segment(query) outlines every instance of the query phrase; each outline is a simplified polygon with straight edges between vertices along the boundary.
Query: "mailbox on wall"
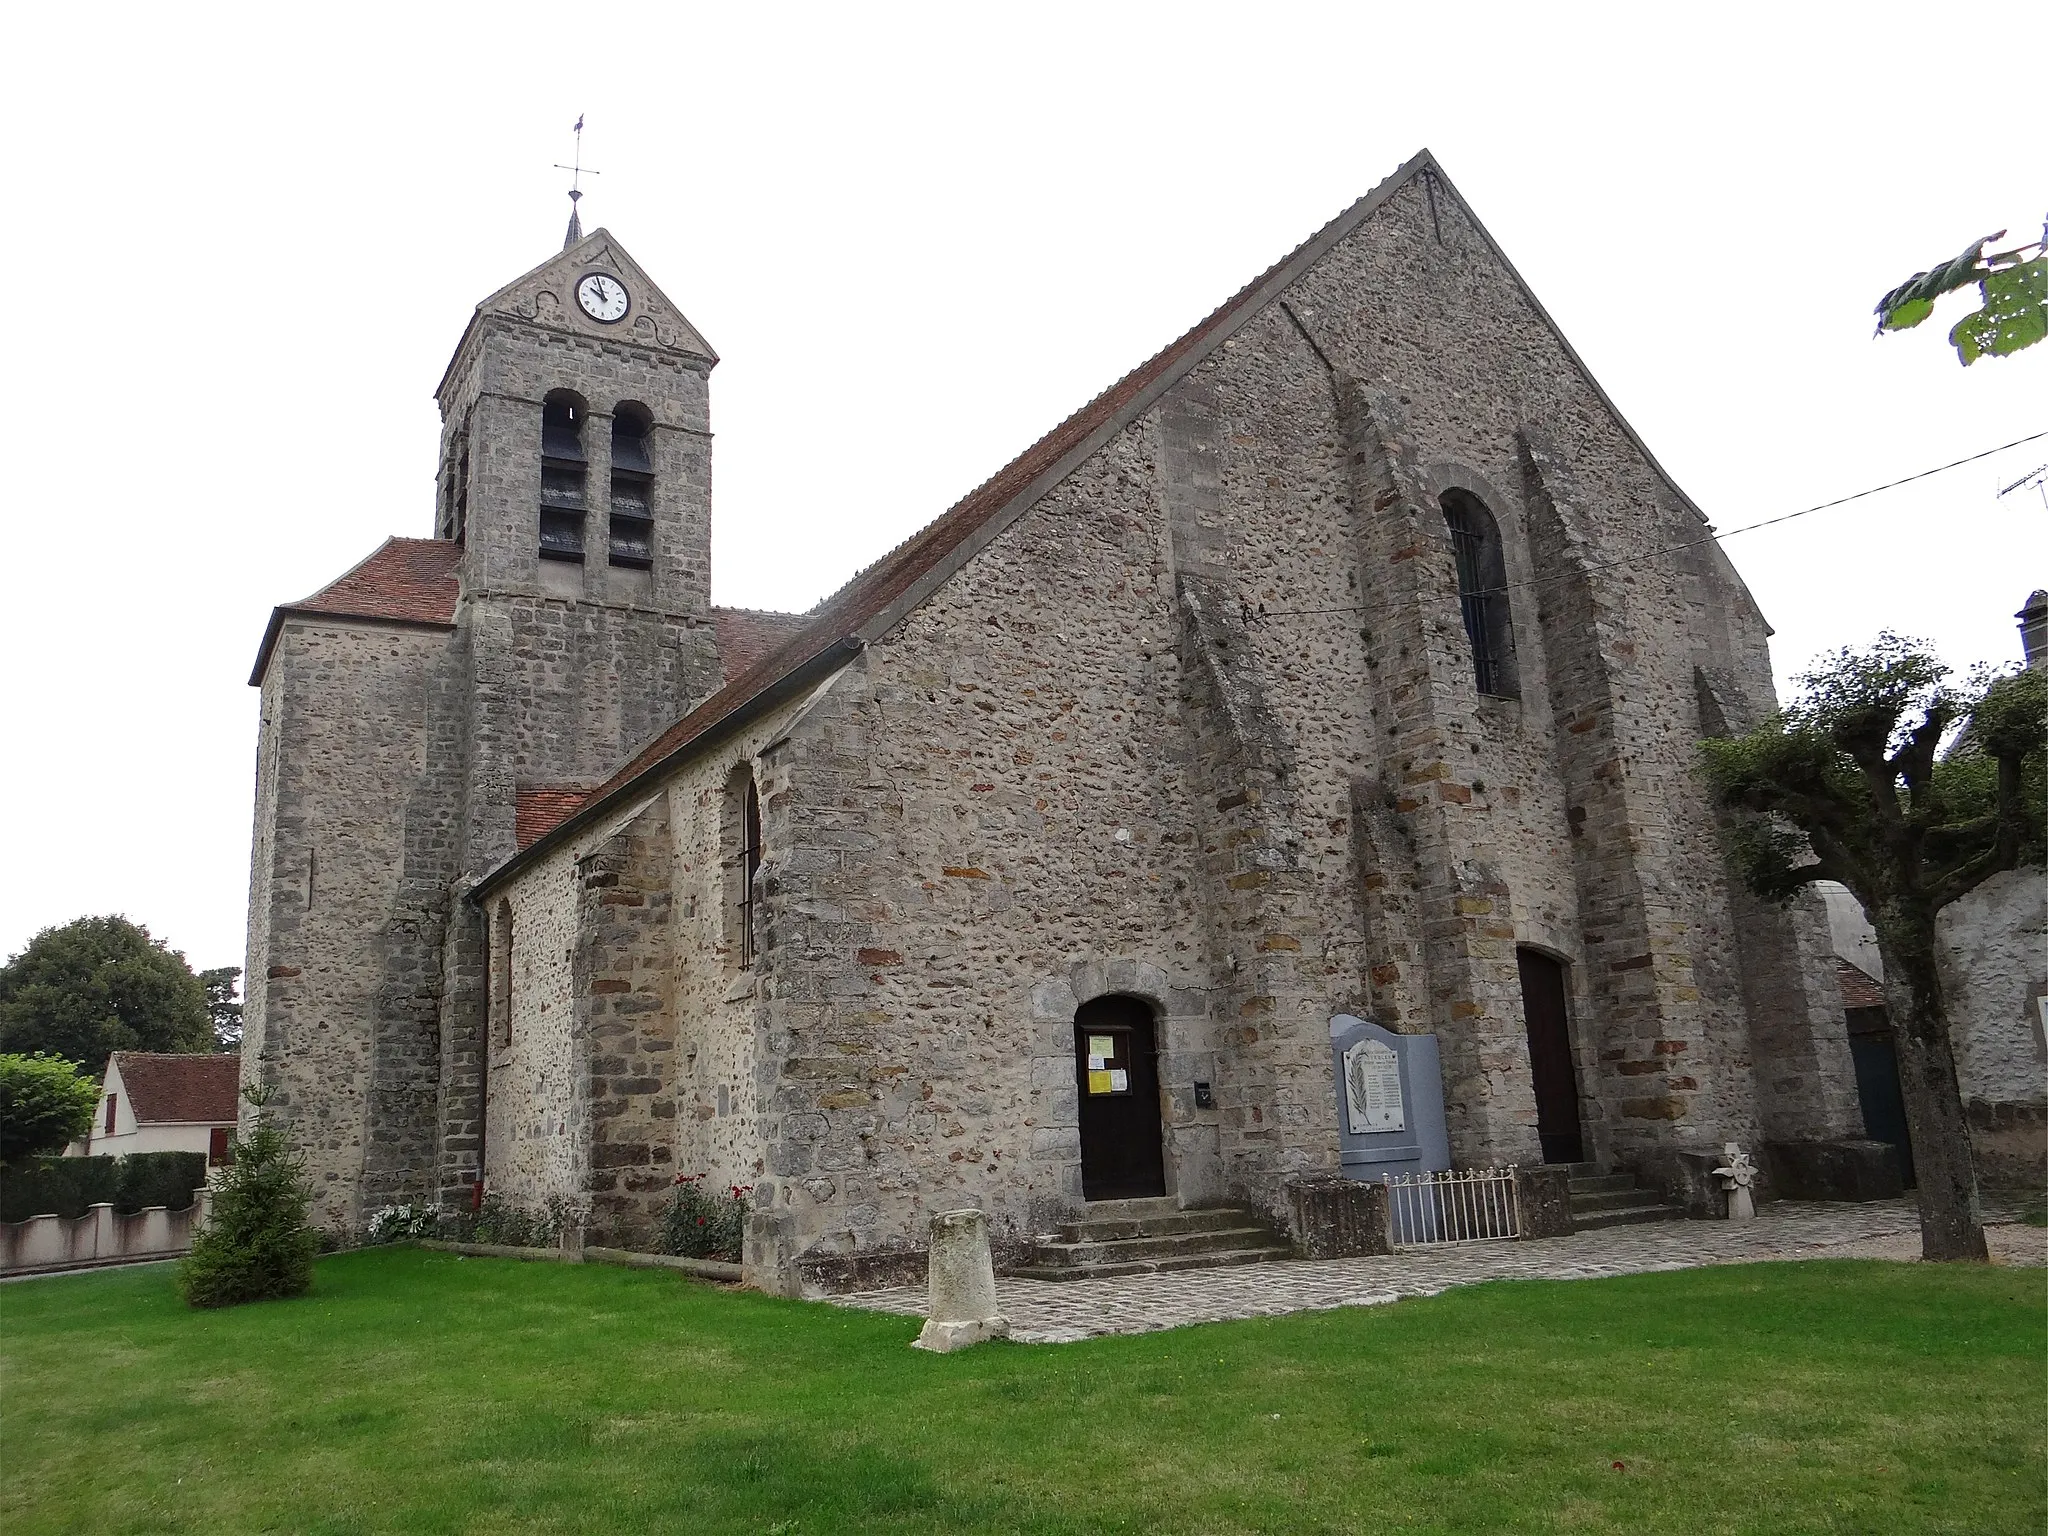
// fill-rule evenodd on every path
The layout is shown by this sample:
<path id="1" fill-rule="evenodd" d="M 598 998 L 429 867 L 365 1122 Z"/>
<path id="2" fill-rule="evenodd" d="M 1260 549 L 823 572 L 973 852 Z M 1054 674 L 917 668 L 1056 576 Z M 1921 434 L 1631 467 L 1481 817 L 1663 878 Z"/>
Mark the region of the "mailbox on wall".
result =
<path id="1" fill-rule="evenodd" d="M 1402 1035 L 1347 1014 L 1331 1019 L 1331 1048 L 1335 1081 L 1341 1171 L 1346 1178 L 1377 1179 L 1384 1175 L 1449 1169 L 1450 1164 L 1437 1040 L 1434 1035 Z"/>

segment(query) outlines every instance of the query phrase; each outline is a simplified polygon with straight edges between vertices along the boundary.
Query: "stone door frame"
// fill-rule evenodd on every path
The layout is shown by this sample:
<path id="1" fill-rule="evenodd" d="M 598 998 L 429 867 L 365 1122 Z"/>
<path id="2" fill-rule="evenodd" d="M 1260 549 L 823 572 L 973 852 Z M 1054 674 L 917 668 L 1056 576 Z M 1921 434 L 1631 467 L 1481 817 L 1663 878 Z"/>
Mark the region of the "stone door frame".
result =
<path id="1" fill-rule="evenodd" d="M 1074 1076 L 1074 1024 L 1081 1005 L 1106 995 L 1130 996 L 1146 1003 L 1153 1009 L 1161 1104 L 1162 1141 L 1167 1195 L 1185 1205 L 1222 1198 L 1218 1110 L 1195 1105 L 1195 1083 L 1215 1083 L 1216 1060 L 1205 992 L 1176 984 L 1165 966 L 1128 956 L 1074 961 L 1064 972 L 1044 977 L 1029 989 L 1032 1018 L 1032 1160 L 1055 1165 L 1053 1183 L 1060 1204 L 1078 1213 L 1083 1207 L 1078 1093 Z"/>

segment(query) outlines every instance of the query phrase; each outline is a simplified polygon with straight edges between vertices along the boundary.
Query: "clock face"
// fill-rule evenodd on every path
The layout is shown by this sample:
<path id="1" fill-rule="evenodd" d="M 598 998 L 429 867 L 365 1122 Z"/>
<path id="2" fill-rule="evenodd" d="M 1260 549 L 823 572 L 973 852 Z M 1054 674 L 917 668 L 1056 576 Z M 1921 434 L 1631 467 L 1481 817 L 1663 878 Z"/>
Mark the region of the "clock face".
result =
<path id="1" fill-rule="evenodd" d="M 628 295 L 623 285 L 614 278 L 603 274 L 593 273 L 582 277 L 576 288 L 576 295 L 581 308 L 592 318 L 602 323 L 614 323 L 625 316 L 629 304 Z"/>

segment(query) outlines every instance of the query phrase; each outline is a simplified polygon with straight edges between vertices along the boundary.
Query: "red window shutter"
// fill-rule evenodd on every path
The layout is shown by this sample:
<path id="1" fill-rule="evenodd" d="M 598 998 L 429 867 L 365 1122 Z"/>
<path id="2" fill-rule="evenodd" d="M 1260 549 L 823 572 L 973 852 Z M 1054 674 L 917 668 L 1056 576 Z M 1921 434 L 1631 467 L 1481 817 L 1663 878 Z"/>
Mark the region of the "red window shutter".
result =
<path id="1" fill-rule="evenodd" d="M 211 1129 L 208 1153 L 208 1162 L 210 1166 L 224 1164 L 230 1160 L 230 1133 L 227 1127 L 215 1127 Z"/>
<path id="2" fill-rule="evenodd" d="M 108 1094 L 106 1102 L 106 1108 L 104 1134 L 111 1135 L 115 1129 L 117 1103 L 118 1095 Z"/>

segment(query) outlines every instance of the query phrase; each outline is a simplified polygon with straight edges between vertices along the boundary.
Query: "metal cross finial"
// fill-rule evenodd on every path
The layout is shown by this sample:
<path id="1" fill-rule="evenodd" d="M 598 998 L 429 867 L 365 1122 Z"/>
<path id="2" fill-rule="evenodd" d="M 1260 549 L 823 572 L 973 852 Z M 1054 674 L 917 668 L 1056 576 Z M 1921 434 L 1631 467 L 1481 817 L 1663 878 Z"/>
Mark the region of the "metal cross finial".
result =
<path id="1" fill-rule="evenodd" d="M 572 165 L 566 166 L 555 164 L 555 169 L 568 169 L 572 171 L 572 185 L 567 194 L 572 203 L 572 211 L 564 243 L 565 250 L 579 241 L 583 234 L 580 222 L 580 176 L 586 172 L 593 175 L 602 174 L 596 170 L 582 167 L 580 163 L 581 139 L 584 127 L 584 117 L 580 113 L 573 130 L 575 137 L 575 152 Z"/>

